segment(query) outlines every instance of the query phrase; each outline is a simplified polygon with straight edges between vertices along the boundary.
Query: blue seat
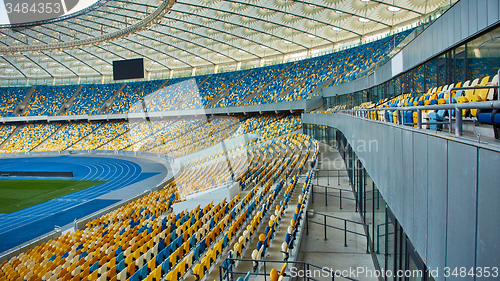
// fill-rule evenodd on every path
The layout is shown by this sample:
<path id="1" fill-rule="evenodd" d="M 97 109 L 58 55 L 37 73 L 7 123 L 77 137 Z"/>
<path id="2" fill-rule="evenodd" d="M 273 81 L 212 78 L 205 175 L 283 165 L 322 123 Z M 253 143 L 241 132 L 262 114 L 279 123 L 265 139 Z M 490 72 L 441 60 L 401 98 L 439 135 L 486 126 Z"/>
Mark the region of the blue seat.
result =
<path id="1" fill-rule="evenodd" d="M 162 264 L 162 275 L 163 275 L 169 271 L 170 271 L 170 263 L 168 259 L 167 259 L 163 261 Z"/>
<path id="2" fill-rule="evenodd" d="M 95 270 L 99 269 L 99 261 L 97 261 L 91 266 L 90 266 L 89 270 L 90 272 L 94 272 Z M 118 270 L 119 265 L 118 267 L 117 265 L 117 270 L 118 272 L 122 270 Z M 124 266 L 124 261 L 122 261 L 122 262 Z"/>
<path id="3" fill-rule="evenodd" d="M 139 281 L 139 271 L 138 271 L 134 273 L 129 279 L 129 281 Z"/>
<path id="4" fill-rule="evenodd" d="M 117 272 L 121 272 L 125 267 L 125 260 L 123 260 L 125 259 L 121 260 L 118 264 L 116 268 L 117 270 Z M 98 263 L 97 261 L 96 263 Z"/>
<path id="5" fill-rule="evenodd" d="M 432 122 L 436 122 L 443 121 L 446 114 L 446 110 L 438 110 L 435 112 L 430 112 L 429 115 L 429 121 Z M 431 130 L 441 130 L 442 128 L 442 124 L 431 124 L 430 127 Z"/>
<path id="6" fill-rule="evenodd" d="M 139 271 L 140 278 L 141 280 L 146 278 L 148 275 L 148 264 L 146 264 L 148 263 L 144 264 L 142 268 Z"/>
<path id="7" fill-rule="evenodd" d="M 477 118 L 480 123 L 493 125 L 494 135 L 495 139 L 499 139 L 500 137 L 500 112 L 498 109 L 492 110 L 485 110 L 479 109 L 477 112 Z"/>
<path id="8" fill-rule="evenodd" d="M 244 281 L 248 281 L 250 276 L 250 272 L 247 272 L 246 277 L 245 275 Z"/>

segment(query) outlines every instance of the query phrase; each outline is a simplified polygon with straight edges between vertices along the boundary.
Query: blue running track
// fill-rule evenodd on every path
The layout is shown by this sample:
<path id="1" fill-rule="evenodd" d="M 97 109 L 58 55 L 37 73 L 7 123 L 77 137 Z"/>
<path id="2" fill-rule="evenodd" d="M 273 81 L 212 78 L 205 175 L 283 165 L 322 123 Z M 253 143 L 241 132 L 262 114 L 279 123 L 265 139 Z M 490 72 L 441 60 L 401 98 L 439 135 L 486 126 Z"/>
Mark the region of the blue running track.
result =
<path id="1" fill-rule="evenodd" d="M 143 173 L 140 165 L 130 161 L 115 158 L 72 156 L 59 156 L 57 157 L 33 157 L 0 159 L 0 170 L 7 171 L 73 171 L 74 177 L 70 178 L 60 177 L 56 178 L 52 177 L 43 179 L 106 181 L 107 182 L 33 206 L 8 214 L 0 214 L 0 253 L 44 234 L 54 229 L 54 225 L 63 226 L 77 219 L 83 217 L 117 202 L 118 200 L 104 200 L 95 198 L 115 190 L 125 187 L 153 176 L 158 173 Z M 14 179 L 42 179 L 30 177 L 8 177 Z"/>

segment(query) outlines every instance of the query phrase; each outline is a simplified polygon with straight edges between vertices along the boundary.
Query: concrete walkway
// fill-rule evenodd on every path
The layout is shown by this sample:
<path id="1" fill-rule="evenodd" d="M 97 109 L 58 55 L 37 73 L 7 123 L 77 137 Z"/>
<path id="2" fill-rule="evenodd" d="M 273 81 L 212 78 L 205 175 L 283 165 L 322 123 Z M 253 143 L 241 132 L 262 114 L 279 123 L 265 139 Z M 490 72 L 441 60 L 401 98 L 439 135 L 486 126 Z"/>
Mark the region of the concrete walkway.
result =
<path id="1" fill-rule="evenodd" d="M 344 231 L 327 228 L 326 239 L 323 226 L 311 222 L 324 222 L 324 217 L 317 214 L 309 218 L 309 235 L 303 235 L 297 260 L 334 270 L 349 271 L 356 270 L 361 266 L 365 271 L 369 270 L 373 272 L 375 268 L 370 254 L 366 254 L 367 244 L 366 237 L 349 233 L 347 235 L 347 247 L 344 246 Z M 330 146 L 320 143 L 321 154 L 317 168 L 320 170 L 318 180 L 314 179 L 312 184 L 333 187 L 337 189 L 326 189 L 327 194 L 338 196 L 342 189 L 342 197 L 348 197 L 342 200 L 342 209 L 340 209 L 340 201 L 338 197 L 328 196 L 327 201 L 329 205 L 325 206 L 325 188 L 314 186 L 314 192 L 320 192 L 315 193 L 309 204 L 308 210 L 358 222 L 362 222 L 360 215 L 356 210 L 353 192 L 350 186 L 346 170 L 340 154 Z M 331 218 L 327 218 L 327 224 L 333 226 L 344 229 L 344 221 Z M 347 229 L 355 232 L 364 233 L 363 226 L 347 222 Z M 363 274 L 349 277 L 359 280 L 377 280 L 377 278 Z M 325 170 L 341 170 L 338 172 L 331 172 L 329 180 Z M 317 280 L 333 280 L 330 278 L 316 277 Z"/>

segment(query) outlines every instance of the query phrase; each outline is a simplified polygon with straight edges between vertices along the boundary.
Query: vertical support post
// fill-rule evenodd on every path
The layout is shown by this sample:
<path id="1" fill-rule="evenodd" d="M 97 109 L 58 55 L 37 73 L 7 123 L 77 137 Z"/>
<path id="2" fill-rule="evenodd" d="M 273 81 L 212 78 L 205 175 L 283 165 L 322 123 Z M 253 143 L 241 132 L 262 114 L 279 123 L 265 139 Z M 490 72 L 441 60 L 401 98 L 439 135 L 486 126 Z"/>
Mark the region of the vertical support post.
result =
<path id="1" fill-rule="evenodd" d="M 349 246 L 347 244 L 347 222 L 348 221 L 344 220 L 344 247 L 345 247 Z"/>
<path id="2" fill-rule="evenodd" d="M 309 228 L 309 224 L 308 213 L 310 211 L 306 211 L 306 235 L 308 235 L 309 231 L 308 232 Z"/>
<path id="3" fill-rule="evenodd" d="M 417 127 L 418 129 L 422 129 L 422 112 L 419 108 L 417 111 Z"/>
<path id="4" fill-rule="evenodd" d="M 369 243 L 370 245 L 369 241 L 369 237 L 367 233 L 366 236 L 367 244 L 366 253 L 369 254 L 370 253 L 369 248 Z"/>
<path id="5" fill-rule="evenodd" d="M 309 263 L 305 264 L 305 267 L 306 271 L 304 272 L 310 272 L 309 269 Z M 308 277 L 307 278 L 307 274 L 304 274 L 304 281 L 307 281 Z"/>
<path id="6" fill-rule="evenodd" d="M 266 261 L 263 261 L 264 265 L 264 281 L 267 281 L 267 274 L 266 265 Z"/>
<path id="7" fill-rule="evenodd" d="M 378 254 L 380 254 L 380 246 L 379 248 L 380 242 L 380 232 L 379 234 L 380 230 L 380 225 L 377 225 L 376 238 L 377 243 L 376 252 Z M 375 242 L 375 239 L 374 240 Z"/>
<path id="8" fill-rule="evenodd" d="M 330 170 L 327 170 L 328 176 L 328 184 L 327 184 L 329 187 L 330 183 Z"/>
<path id="9" fill-rule="evenodd" d="M 337 176 L 338 180 L 338 185 L 340 185 L 340 170 L 337 170 L 338 174 Z"/>
<path id="10" fill-rule="evenodd" d="M 399 110 L 395 111 L 397 112 L 397 124 L 400 125 L 401 125 L 401 111 Z"/>
<path id="11" fill-rule="evenodd" d="M 314 184 L 312 184 L 311 187 L 311 198 L 313 204 L 314 202 Z"/>
<path id="12" fill-rule="evenodd" d="M 328 199 L 327 189 L 326 185 L 325 188 L 325 206 L 328 206 L 327 197 Z"/>
<path id="13" fill-rule="evenodd" d="M 455 109 L 455 135 L 457 136 L 461 136 L 462 134 L 462 110 L 460 109 Z"/>
<path id="14" fill-rule="evenodd" d="M 326 221 L 326 217 L 324 214 L 324 240 L 327 240 L 327 228 Z"/>
<path id="15" fill-rule="evenodd" d="M 342 189 L 338 190 L 340 191 L 339 200 L 340 205 L 340 209 L 342 209 Z"/>

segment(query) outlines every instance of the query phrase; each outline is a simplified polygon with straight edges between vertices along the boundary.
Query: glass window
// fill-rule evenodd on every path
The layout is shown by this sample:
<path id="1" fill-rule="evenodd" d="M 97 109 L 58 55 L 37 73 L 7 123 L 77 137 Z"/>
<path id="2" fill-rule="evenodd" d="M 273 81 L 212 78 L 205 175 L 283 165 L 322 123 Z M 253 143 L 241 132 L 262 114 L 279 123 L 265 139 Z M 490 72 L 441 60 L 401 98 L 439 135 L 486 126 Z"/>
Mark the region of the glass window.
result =
<path id="1" fill-rule="evenodd" d="M 454 51 L 454 66 L 451 70 L 451 71 L 454 76 L 452 79 L 454 83 L 463 82 L 467 81 L 466 80 L 466 70 L 465 66 L 466 54 L 466 50 L 465 45 L 464 45 L 457 47 Z"/>
<path id="2" fill-rule="evenodd" d="M 473 80 L 477 78 L 481 79 L 486 76 L 492 76 L 497 74 L 500 64 L 500 28 L 498 28 L 481 36 L 467 43 L 467 70 L 468 80 Z"/>

